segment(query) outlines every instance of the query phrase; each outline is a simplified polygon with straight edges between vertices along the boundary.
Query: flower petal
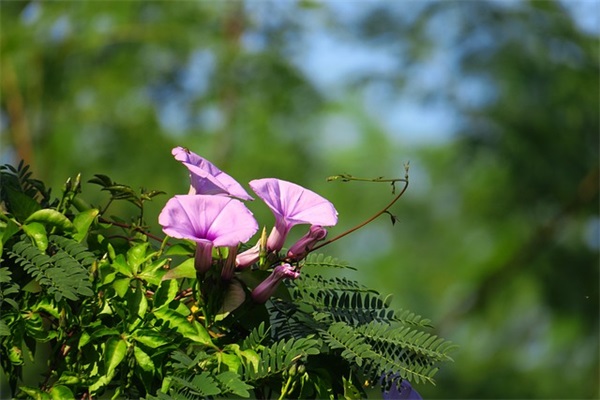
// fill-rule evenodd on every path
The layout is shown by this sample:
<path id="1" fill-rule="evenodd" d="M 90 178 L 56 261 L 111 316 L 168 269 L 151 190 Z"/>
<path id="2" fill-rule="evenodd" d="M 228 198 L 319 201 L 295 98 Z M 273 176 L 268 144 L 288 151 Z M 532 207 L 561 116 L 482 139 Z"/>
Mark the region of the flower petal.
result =
<path id="1" fill-rule="evenodd" d="M 177 147 L 172 150 L 173 157 L 184 164 L 190 172 L 191 183 L 197 194 L 223 194 L 233 196 L 245 200 L 253 200 L 238 182 L 230 176 L 222 171 L 209 161 L 189 150 L 182 147 Z"/>
<path id="2" fill-rule="evenodd" d="M 246 242 L 258 231 L 258 225 L 251 212 L 238 200 L 227 197 L 204 195 L 177 195 L 169 200 L 159 215 L 159 223 L 163 226 L 163 230 L 167 235 L 177 238 L 190 239 L 196 241 L 210 241 L 216 246 L 236 246 L 241 242 Z"/>
<path id="3" fill-rule="evenodd" d="M 337 212 L 332 203 L 321 196 L 296 184 L 282 180 L 271 178 L 265 178 L 251 181 L 250 186 L 254 191 L 271 209 L 277 218 L 283 218 L 288 228 L 297 224 L 306 224 L 326 226 L 334 226 L 337 222 Z"/>

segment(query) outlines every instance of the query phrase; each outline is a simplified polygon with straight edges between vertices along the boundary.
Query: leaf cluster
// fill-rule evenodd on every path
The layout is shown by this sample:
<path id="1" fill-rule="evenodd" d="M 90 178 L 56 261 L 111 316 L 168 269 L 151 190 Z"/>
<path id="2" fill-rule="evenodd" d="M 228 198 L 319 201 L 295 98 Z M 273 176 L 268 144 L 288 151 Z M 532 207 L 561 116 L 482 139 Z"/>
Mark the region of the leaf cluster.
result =
<path id="1" fill-rule="evenodd" d="M 123 200 L 138 205 L 141 215 L 131 224 L 104 217 L 106 207 L 91 207 L 79 198 L 82 188 L 79 177 L 65 184 L 61 199 L 51 200 L 43 184 L 33 179 L 25 166 L 1 168 L 10 188 L 3 200 L 0 237 L 2 245 L 0 275 L 0 362 L 16 398 L 106 398 L 195 399 L 215 397 L 268 398 L 360 398 L 366 396 L 362 383 L 377 384 L 385 377 L 385 383 L 406 379 L 416 382 L 432 382 L 439 363 L 449 360 L 450 344 L 429 332 L 429 321 L 407 311 L 397 311 L 375 291 L 345 277 L 326 278 L 311 271 L 330 267 L 340 271 L 350 268 L 345 262 L 321 255 L 311 255 L 302 262 L 302 278 L 281 287 L 267 304 L 254 304 L 249 293 L 269 272 L 249 268 L 229 281 L 221 280 L 222 261 L 227 255 L 214 253 L 215 263 L 206 275 L 197 274 L 193 266 L 193 248 L 187 242 L 170 243 L 143 230 L 143 205 L 160 192 L 137 192 L 100 174 L 90 181 L 112 194 L 109 202 Z M 49 354 L 49 361 L 38 386 L 26 386 L 22 381 L 29 364 L 42 345 Z M 15 206 L 14 198 L 28 198 L 29 207 Z"/>

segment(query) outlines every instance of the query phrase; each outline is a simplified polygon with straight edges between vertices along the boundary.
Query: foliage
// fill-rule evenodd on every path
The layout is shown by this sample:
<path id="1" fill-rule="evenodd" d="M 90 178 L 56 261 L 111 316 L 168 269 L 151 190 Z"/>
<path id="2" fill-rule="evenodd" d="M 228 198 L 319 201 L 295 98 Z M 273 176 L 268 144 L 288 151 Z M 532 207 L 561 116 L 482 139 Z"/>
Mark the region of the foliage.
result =
<path id="1" fill-rule="evenodd" d="M 359 270 L 344 270 L 342 274 L 401 299 L 415 311 L 434 319 L 440 334 L 462 344 L 460 368 L 443 368 L 436 376 L 437 385 L 418 388 L 427 398 L 600 398 L 599 324 L 598 113 L 598 1 L 553 0 L 528 2 L 485 1 L 371 2 L 182 2 L 175 8 L 168 2 L 72 2 L 0 1 L 0 109 L 0 161 L 15 164 L 23 157 L 49 187 L 60 189 L 64 177 L 80 170 L 87 178 L 100 171 L 133 187 L 150 186 L 172 193 L 181 192 L 187 180 L 163 150 L 174 143 L 198 149 L 242 180 L 277 171 L 279 176 L 309 186 L 337 204 L 342 229 L 363 219 L 363 211 L 382 201 L 382 191 L 346 189 L 343 183 L 325 183 L 325 175 L 359 169 L 369 176 L 400 169 L 401 160 L 410 159 L 415 179 L 399 210 L 400 221 L 392 228 L 384 219 L 328 247 L 328 254 L 352 260 Z M 124 201 L 112 203 L 109 211 L 129 221 L 128 213 L 138 215 L 137 208 Z M 156 231 L 157 201 L 145 204 L 146 232 Z M 85 199 L 104 206 L 104 192 L 88 190 Z M 37 382 L 37 370 L 30 368 L 30 382 Z M 338 276 L 340 271 L 327 269 L 326 276 Z M 257 207 L 251 210 L 258 216 L 266 210 Z M 47 360 L 41 355 L 37 361 L 43 368 Z M 111 235 L 127 236 L 113 227 Z"/>
<path id="2" fill-rule="evenodd" d="M 185 240 L 175 244 L 143 230 L 144 201 L 149 201 L 160 192 L 138 192 L 101 174 L 90 180 L 112 194 L 106 206 L 101 209 L 89 206 L 81 198 L 80 178 L 66 185 L 61 199 L 52 200 L 43 183 L 32 178 L 27 166 L 2 166 L 1 218 L 2 264 L 0 271 L 0 356 L 14 396 L 40 399 L 113 397 L 160 399 L 185 399 L 229 396 L 247 398 L 333 398 L 366 395 L 361 382 L 377 387 L 384 376 L 398 383 L 404 379 L 419 383 L 431 383 L 440 363 L 451 360 L 448 354 L 453 345 L 430 332 L 429 321 L 407 311 L 397 311 L 375 291 L 347 277 L 326 278 L 317 273 L 324 268 L 342 272 L 350 266 L 332 257 L 311 254 L 298 265 L 306 271 L 300 278 L 280 287 L 273 298 L 265 304 L 254 303 L 248 293 L 267 272 L 247 269 L 228 282 L 222 282 L 217 266 L 209 271 L 204 279 L 215 287 L 198 298 L 195 279 L 181 272 L 193 259 L 192 248 Z M 45 343 L 48 347 L 48 364 L 38 385 L 25 385 L 22 379 L 30 361 Z M 130 201 L 138 207 L 139 215 L 130 222 L 104 217 L 112 201 Z M 228 298 L 241 296 L 241 301 L 229 303 Z"/>

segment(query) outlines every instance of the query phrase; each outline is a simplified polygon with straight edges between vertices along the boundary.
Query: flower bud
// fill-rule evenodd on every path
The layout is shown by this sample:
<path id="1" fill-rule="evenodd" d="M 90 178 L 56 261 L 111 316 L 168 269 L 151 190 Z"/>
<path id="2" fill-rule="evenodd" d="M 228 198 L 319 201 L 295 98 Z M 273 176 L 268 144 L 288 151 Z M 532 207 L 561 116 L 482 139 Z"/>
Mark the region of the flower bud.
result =
<path id="1" fill-rule="evenodd" d="M 287 254 L 288 258 L 293 261 L 297 261 L 303 259 L 310 252 L 317 242 L 323 240 L 327 234 L 327 230 L 321 226 L 317 225 L 312 225 L 307 233 L 294 244 L 290 248 Z"/>
<path id="2" fill-rule="evenodd" d="M 300 273 L 296 272 L 290 264 L 285 263 L 277 266 L 270 275 L 253 290 L 251 294 L 252 298 L 256 303 L 263 304 L 271 297 L 283 279 L 288 278 L 295 279 L 299 277 Z"/>

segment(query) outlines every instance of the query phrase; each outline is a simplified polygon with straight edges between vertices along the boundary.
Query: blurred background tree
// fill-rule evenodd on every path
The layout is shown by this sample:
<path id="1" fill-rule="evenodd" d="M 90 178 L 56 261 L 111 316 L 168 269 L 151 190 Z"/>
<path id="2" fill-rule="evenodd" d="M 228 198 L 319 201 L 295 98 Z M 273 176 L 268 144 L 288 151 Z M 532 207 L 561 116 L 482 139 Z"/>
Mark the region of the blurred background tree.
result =
<path id="1" fill-rule="evenodd" d="M 16 164 L 20 158 L 31 164 L 37 176 L 58 190 L 67 177 L 81 172 L 85 181 L 98 172 L 129 185 L 167 191 L 168 196 L 187 191 L 187 177 L 170 155 L 170 148 L 181 144 L 206 157 L 243 183 L 255 178 L 273 176 L 305 185 L 329 198 L 338 208 L 341 223 L 330 233 L 339 233 L 363 220 L 389 200 L 390 188 L 370 183 L 326 183 L 325 177 L 343 172 L 366 177 L 403 176 L 403 162 L 411 161 L 411 188 L 393 212 L 400 221 L 393 226 L 384 218 L 324 250 L 359 267 L 354 277 L 395 296 L 395 303 L 432 318 L 439 333 L 461 345 L 455 361 L 438 375 L 438 386 L 418 388 L 426 398 L 598 398 L 600 214 L 598 208 L 599 87 L 598 62 L 599 3 L 590 1 L 366 2 L 39 2 L 0 2 L 1 161 Z M 156 217 L 164 202 L 157 197 L 146 222 L 157 231 Z M 269 221 L 269 211 L 260 204 L 250 204 L 260 221 Z M 90 184 L 89 200 L 97 205 L 106 198 Z"/>

